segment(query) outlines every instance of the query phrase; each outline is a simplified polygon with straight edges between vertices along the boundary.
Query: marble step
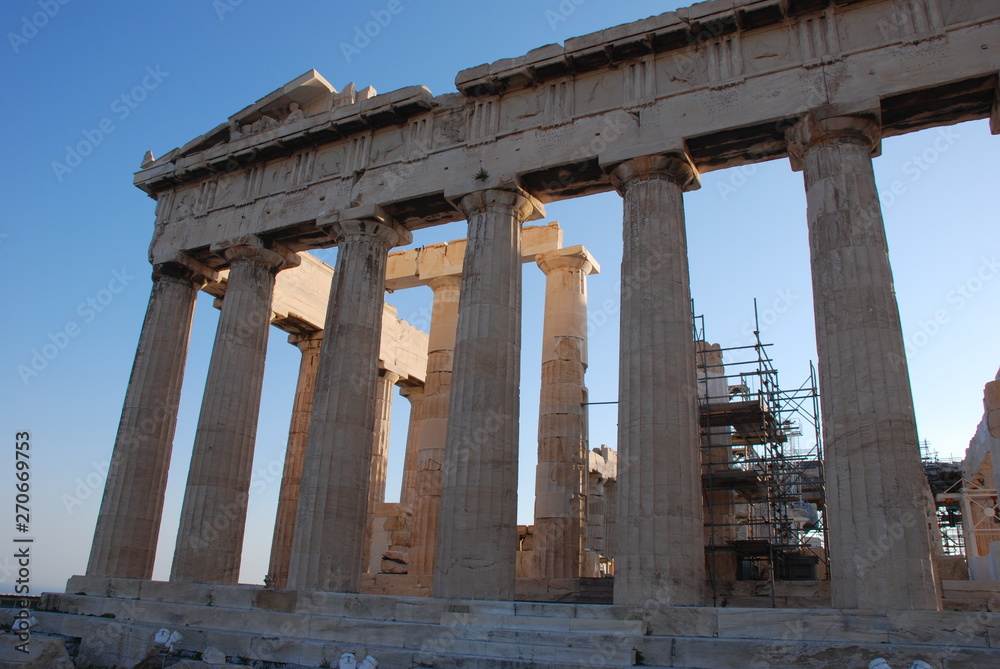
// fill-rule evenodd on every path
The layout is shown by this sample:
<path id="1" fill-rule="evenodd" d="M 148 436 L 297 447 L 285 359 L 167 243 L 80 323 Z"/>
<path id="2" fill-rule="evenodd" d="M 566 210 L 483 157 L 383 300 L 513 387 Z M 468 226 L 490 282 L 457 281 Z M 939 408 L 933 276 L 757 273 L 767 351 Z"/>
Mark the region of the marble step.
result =
<path id="1" fill-rule="evenodd" d="M 383 667 L 415 667 L 413 657 L 417 650 L 360 643 L 355 640 L 306 639 L 206 629 L 194 629 L 175 624 L 168 627 L 180 632 L 184 638 L 174 646 L 179 651 L 202 653 L 209 647 L 220 649 L 229 657 L 251 659 L 280 666 L 287 664 L 299 667 L 337 666 L 341 653 L 351 652 L 360 657 L 370 654 L 376 657 Z M 59 635 L 84 639 L 77 660 L 83 666 L 119 669 L 130 669 L 144 656 L 150 640 L 162 625 L 134 622 L 122 623 L 111 619 L 48 613 L 35 614 L 43 628 Z M 93 643 L 103 638 L 105 642 Z"/>
<path id="2" fill-rule="evenodd" d="M 616 620 L 565 618 L 519 615 L 515 616 L 491 614 L 460 613 L 446 612 L 441 616 L 441 625 L 451 627 L 461 627 L 502 630 L 503 629 L 540 630 L 570 633 L 609 635 L 643 635 L 647 633 L 647 624 L 640 620 Z"/>
<path id="3" fill-rule="evenodd" d="M 435 638 L 446 637 L 450 638 L 491 643 L 513 643 L 534 646 L 548 646 L 562 648 L 588 649 L 592 651 L 612 650 L 617 651 L 628 651 L 634 649 L 640 637 L 593 634 L 569 634 L 540 630 L 445 628 L 437 631 Z"/>
<path id="4" fill-rule="evenodd" d="M 68 596 L 62 596 L 60 600 L 60 611 L 70 619 L 86 620 L 95 618 L 130 624 L 140 620 L 142 624 L 164 627 L 198 630 L 207 634 L 254 635 L 258 637 L 277 637 L 297 641 L 319 640 L 338 643 L 353 643 L 390 648 L 418 649 L 427 637 L 441 633 L 439 624 L 330 616 L 321 613 L 309 614 L 233 609 L 161 602 L 132 602 L 121 600 Z M 69 631 L 64 634 L 79 636 Z"/>
<path id="5" fill-rule="evenodd" d="M 422 597 L 405 597 L 394 595 L 380 595 L 283 591 L 243 585 L 231 586 L 184 584 L 98 577 L 73 576 L 67 586 L 67 592 L 80 595 L 204 605 L 243 609 L 262 609 L 370 617 L 377 619 L 399 619 L 401 615 L 420 615 L 429 620 L 445 611 L 515 615 L 538 615 L 548 617 L 575 617 L 613 619 L 621 617 L 617 607 L 586 604 L 516 601 L 439 600 Z M 61 593 L 48 593 L 44 597 L 58 597 Z M 368 610 L 365 616 L 359 612 Z"/>
<path id="6" fill-rule="evenodd" d="M 598 667 L 629 667 L 634 665 L 635 651 L 631 648 L 603 648 L 570 647 L 551 645 L 537 645 L 447 637 L 428 638 L 421 650 L 426 653 L 440 653 L 452 656 L 484 658 L 534 663 L 542 662 L 570 664 L 578 662 L 577 666 Z"/>
<path id="7" fill-rule="evenodd" d="M 602 665 L 581 664 L 577 662 L 570 663 L 490 658 L 451 655 L 439 653 L 419 652 L 413 654 L 412 659 L 411 669 L 565 669 L 581 669 L 581 667 L 599 667 Z M 603 665 L 607 667 L 629 667 L 634 665 L 625 664 L 623 665 Z M 405 668 L 408 665 L 392 665 Z"/>
<path id="8" fill-rule="evenodd" d="M 645 637 L 636 643 L 637 664 L 646 667 L 669 667 L 675 669 L 813 669 L 867 667 L 870 661 L 881 656 L 893 667 L 909 668 L 915 660 L 923 660 L 935 668 L 950 669 L 995 669 L 1000 666 L 1000 649 L 984 647 L 930 646 L 926 645 L 865 643 L 750 639 L 662 637 Z"/>
<path id="9" fill-rule="evenodd" d="M 337 659 L 342 651 L 375 655 L 385 667 L 431 667 L 527 669 L 562 669 L 566 667 L 627 667 L 635 665 L 681 669 L 791 669 L 865 666 L 873 658 L 885 657 L 892 666 L 909 667 L 917 658 L 941 668 L 994 669 L 1000 665 L 1000 649 L 987 647 L 846 642 L 690 637 L 603 637 L 610 645 L 596 648 L 580 645 L 585 636 L 521 630 L 486 630 L 382 622 L 382 629 L 371 629 L 372 621 L 356 621 L 335 633 L 276 626 L 267 635 L 239 628 L 240 614 L 222 612 L 235 623 L 226 630 L 187 625 L 184 617 L 171 614 L 170 622 L 158 623 L 128 621 L 100 616 L 37 612 L 41 629 L 48 633 L 93 639 L 122 637 L 116 648 L 123 647 L 136 640 L 146 643 L 161 625 L 179 630 L 185 637 L 178 648 L 199 653 L 210 645 L 224 650 L 227 655 L 317 667 Z M 387 627 L 411 629 L 413 636 L 394 637 Z"/>

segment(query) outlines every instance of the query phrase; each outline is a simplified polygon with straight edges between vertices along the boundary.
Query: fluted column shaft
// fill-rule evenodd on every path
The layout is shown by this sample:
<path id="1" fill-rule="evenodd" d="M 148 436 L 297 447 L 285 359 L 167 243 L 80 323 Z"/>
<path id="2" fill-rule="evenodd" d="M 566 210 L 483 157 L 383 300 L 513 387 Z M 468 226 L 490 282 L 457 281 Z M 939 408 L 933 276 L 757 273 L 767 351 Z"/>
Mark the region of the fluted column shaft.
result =
<path id="1" fill-rule="evenodd" d="M 650 602 L 665 605 L 697 606 L 703 604 L 705 579 L 696 376 L 685 225 L 682 191 L 697 183 L 697 175 L 689 161 L 682 155 L 639 157 L 616 166 L 611 176 L 624 201 L 619 396 L 619 462 L 614 602 L 619 605 L 639 605 Z"/>
<path id="2" fill-rule="evenodd" d="M 155 266 L 153 274 L 153 285 L 133 365 L 98 518 L 87 571 L 87 575 L 139 579 L 151 579 L 163 507 L 164 497 L 197 291 L 207 282 L 204 277 L 179 264 L 169 263 Z"/>
<path id="3" fill-rule="evenodd" d="M 533 199 L 519 192 L 488 190 L 465 196 L 459 205 L 469 221 L 468 243 L 464 262 L 442 484 L 433 590 L 435 597 L 510 600 L 514 595 L 516 534 L 521 304 L 521 225 L 536 207 Z"/>
<path id="4" fill-rule="evenodd" d="M 924 502 L 927 483 L 920 464 L 919 447 L 903 339 L 871 156 L 879 137 L 879 125 L 869 118 L 844 116 L 819 120 L 808 116 L 790 132 L 791 152 L 805 174 L 826 469 L 827 509 L 834 608 L 937 610 L 931 543 Z"/>
<path id="5" fill-rule="evenodd" d="M 425 385 L 401 387 L 400 394 L 410 402 L 410 413 L 400 497 L 400 503 L 409 505 L 413 504 L 416 493 L 417 454 L 419 433 L 424 413 Z"/>
<path id="6" fill-rule="evenodd" d="M 586 277 L 598 269 L 589 254 L 582 246 L 545 253 L 535 260 L 547 277 L 542 349 L 542 361 L 535 496 L 535 525 L 532 557 L 534 578 L 578 578 L 583 576 L 583 549 L 586 526 L 586 501 L 588 457 L 588 436 L 586 432 L 586 390 L 584 378 L 587 365 L 587 298 Z"/>
<path id="7" fill-rule="evenodd" d="M 363 547 L 368 509 L 375 416 L 374 411 L 385 282 L 387 251 L 398 243 L 409 243 L 410 233 L 394 223 L 368 219 L 334 222 L 329 229 L 339 248 L 328 307 L 306 452 L 289 577 L 289 588 L 341 592 L 358 592 L 364 565 Z"/>
<path id="8" fill-rule="evenodd" d="M 375 394 L 375 419 L 372 443 L 371 478 L 363 554 L 366 558 L 364 571 L 369 571 L 367 557 L 370 553 L 374 527 L 375 507 L 385 501 L 388 450 L 392 409 L 392 400 L 396 383 L 400 377 L 397 373 L 382 370 L 378 377 Z"/>
<path id="9" fill-rule="evenodd" d="M 456 275 L 434 278 L 428 284 L 434 293 L 429 336 L 428 359 L 422 417 L 415 456 L 413 528 L 408 573 L 429 576 L 434 574 L 434 568 L 445 446 L 448 427 L 449 407 L 462 278 Z"/>
<path id="10" fill-rule="evenodd" d="M 269 574 L 276 588 L 285 588 L 287 583 L 297 509 L 299 498 L 305 450 L 315 388 L 319 357 L 323 336 L 322 330 L 289 335 L 288 341 L 299 348 L 302 354 L 291 419 L 275 522 L 269 566 Z"/>
<path id="11" fill-rule="evenodd" d="M 238 582 L 264 369 L 275 277 L 278 270 L 294 262 L 290 257 L 260 247 L 259 243 L 234 245 L 224 250 L 230 271 L 210 363 L 188 476 L 170 580 L 174 582 L 217 584 L 234 584 Z"/>

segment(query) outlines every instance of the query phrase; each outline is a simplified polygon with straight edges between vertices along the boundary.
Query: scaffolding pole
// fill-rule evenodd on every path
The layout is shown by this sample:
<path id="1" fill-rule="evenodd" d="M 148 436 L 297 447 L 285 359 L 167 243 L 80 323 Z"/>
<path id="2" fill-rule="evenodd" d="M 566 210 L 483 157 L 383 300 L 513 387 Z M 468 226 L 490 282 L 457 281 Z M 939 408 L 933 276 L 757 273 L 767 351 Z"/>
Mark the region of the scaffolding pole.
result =
<path id="1" fill-rule="evenodd" d="M 720 582 L 727 580 L 720 570 L 721 555 L 733 556 L 737 572 L 729 578 L 770 581 L 771 606 L 776 606 L 776 580 L 801 580 L 803 572 L 811 573 L 810 564 L 824 563 L 829 578 L 825 516 L 825 489 L 816 368 L 810 362 L 809 377 L 794 389 L 782 389 L 776 367 L 761 336 L 756 301 L 754 301 L 755 327 L 752 345 L 723 348 L 706 344 L 704 316 L 693 316 L 693 330 L 698 346 L 698 370 L 702 444 L 702 468 L 709 575 L 714 601 L 718 605 Z M 804 438 L 812 442 L 804 447 L 799 444 Z"/>

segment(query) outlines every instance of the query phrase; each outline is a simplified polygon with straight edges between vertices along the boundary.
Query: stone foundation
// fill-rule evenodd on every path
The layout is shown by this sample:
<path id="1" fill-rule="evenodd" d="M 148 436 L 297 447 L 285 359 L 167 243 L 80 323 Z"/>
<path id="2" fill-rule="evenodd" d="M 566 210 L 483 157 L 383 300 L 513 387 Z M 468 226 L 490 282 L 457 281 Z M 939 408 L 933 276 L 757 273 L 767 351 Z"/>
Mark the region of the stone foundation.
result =
<path id="1" fill-rule="evenodd" d="M 229 657 L 303 667 L 335 666 L 342 652 L 374 655 L 383 667 L 547 667 L 557 669 L 630 666 L 733 669 L 856 667 L 882 656 L 893 666 L 908 666 L 919 658 L 935 667 L 990 668 L 1000 665 L 1000 613 L 912 612 L 895 613 L 808 609 L 794 610 L 688 607 L 637 607 L 434 599 L 271 590 L 254 586 L 191 586 L 145 581 L 75 577 L 69 583 L 70 594 L 45 594 L 37 614 L 40 624 L 35 631 L 81 639 L 79 654 L 99 667 L 131 668 L 144 657 L 155 631 L 164 626 L 185 636 L 176 649 L 194 657 L 212 647 Z"/>

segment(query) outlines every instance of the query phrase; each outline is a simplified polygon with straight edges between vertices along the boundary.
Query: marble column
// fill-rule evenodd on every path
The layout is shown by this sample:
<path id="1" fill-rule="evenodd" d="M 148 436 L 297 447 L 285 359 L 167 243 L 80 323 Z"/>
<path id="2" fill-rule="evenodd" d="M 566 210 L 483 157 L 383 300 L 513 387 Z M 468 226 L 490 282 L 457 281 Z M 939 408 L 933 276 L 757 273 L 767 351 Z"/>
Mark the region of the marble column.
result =
<path id="1" fill-rule="evenodd" d="M 400 394 L 410 402 L 410 414 L 402 480 L 400 499 L 401 504 L 412 505 L 416 494 L 417 453 L 420 428 L 424 413 L 423 407 L 425 398 L 425 386 L 420 384 L 415 386 L 406 386 L 400 389 Z"/>
<path id="2" fill-rule="evenodd" d="M 320 350 L 323 338 L 322 330 L 289 335 L 288 341 L 300 349 L 302 353 L 285 457 L 269 564 L 269 574 L 275 587 L 286 588 L 301 482 L 304 456 L 314 394 Z"/>
<path id="3" fill-rule="evenodd" d="M 428 284 L 434 293 L 429 336 L 428 357 L 422 418 L 417 443 L 414 480 L 413 517 L 409 573 L 426 576 L 433 576 L 440 502 L 443 464 L 445 460 L 445 447 L 448 423 L 455 344 L 458 322 L 461 276 L 434 277 Z"/>
<path id="4" fill-rule="evenodd" d="M 304 590 L 358 592 L 367 556 L 363 555 L 371 476 L 372 448 L 375 425 L 374 399 L 377 386 L 387 251 L 395 245 L 410 243 L 410 233 L 387 217 L 334 221 L 327 226 L 338 247 L 336 267 L 329 300 L 306 453 L 289 576 L 289 588 Z"/>
<path id="5" fill-rule="evenodd" d="M 525 193 L 491 189 L 466 195 L 459 204 L 469 223 L 468 242 L 464 262 L 442 482 L 433 590 L 435 597 L 499 600 L 513 600 L 515 575 L 521 309 L 521 224 L 542 206 Z"/>
<path id="6" fill-rule="evenodd" d="M 366 558 L 364 571 L 367 572 L 369 563 L 367 559 L 371 551 L 371 545 L 374 527 L 375 506 L 385 502 L 388 452 L 393 397 L 396 383 L 401 376 L 393 372 L 384 370 L 379 373 L 374 400 L 375 404 L 375 421 L 372 443 L 371 478 L 363 554 Z"/>
<path id="7" fill-rule="evenodd" d="M 538 461 L 536 470 L 533 560 L 532 575 L 536 578 L 578 578 L 583 576 L 583 552 L 586 529 L 586 506 L 588 463 L 588 447 L 585 375 L 587 364 L 587 276 L 600 270 L 591 255 L 581 245 L 546 253 L 537 257 L 536 262 L 547 276 L 543 331 L 541 384 L 538 432 Z"/>
<path id="8" fill-rule="evenodd" d="M 704 604 L 704 552 L 696 373 L 683 200 L 682 193 L 698 185 L 698 175 L 685 152 L 631 159 L 616 166 L 610 176 L 624 200 L 619 391 L 617 530 L 614 599 L 617 605 L 641 605 L 696 606 Z"/>
<path id="9" fill-rule="evenodd" d="M 789 132 L 792 166 L 802 170 L 806 187 L 825 458 L 827 516 L 834 607 L 856 609 L 939 609 L 924 497 L 927 483 L 922 469 L 905 352 L 884 227 L 871 158 L 879 146 L 880 127 L 873 117 L 851 116 L 824 118 L 808 116 Z"/>
<path id="10" fill-rule="evenodd" d="M 170 581 L 212 584 L 234 584 L 238 582 L 268 336 L 275 275 L 282 268 L 298 264 L 297 255 L 264 248 L 258 238 L 243 240 L 222 250 L 230 270 L 204 392 L 182 509 Z"/>
<path id="11" fill-rule="evenodd" d="M 137 579 L 151 579 L 160 524 L 196 297 L 207 278 L 180 264 L 168 263 L 154 266 L 152 289 L 133 365 L 98 518 L 87 571 L 87 575 Z"/>

